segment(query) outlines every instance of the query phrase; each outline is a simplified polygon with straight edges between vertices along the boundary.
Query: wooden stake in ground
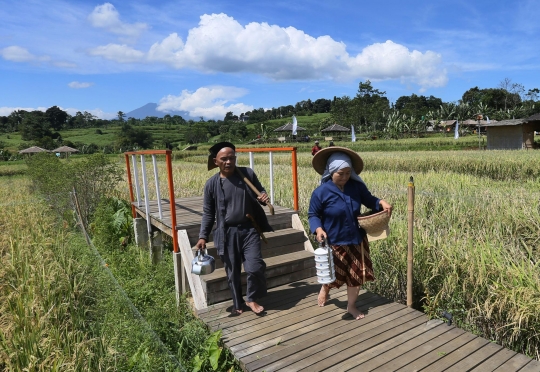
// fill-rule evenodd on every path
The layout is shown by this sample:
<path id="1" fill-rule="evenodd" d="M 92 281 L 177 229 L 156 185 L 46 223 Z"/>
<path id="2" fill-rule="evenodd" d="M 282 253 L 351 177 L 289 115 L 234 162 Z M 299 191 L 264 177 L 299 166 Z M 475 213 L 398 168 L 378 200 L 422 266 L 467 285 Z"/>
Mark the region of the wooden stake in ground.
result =
<path id="1" fill-rule="evenodd" d="M 412 308 L 413 298 L 413 233 L 414 211 L 414 204 L 415 190 L 413 178 L 411 175 L 408 185 L 408 242 L 407 265 L 407 306 Z"/>

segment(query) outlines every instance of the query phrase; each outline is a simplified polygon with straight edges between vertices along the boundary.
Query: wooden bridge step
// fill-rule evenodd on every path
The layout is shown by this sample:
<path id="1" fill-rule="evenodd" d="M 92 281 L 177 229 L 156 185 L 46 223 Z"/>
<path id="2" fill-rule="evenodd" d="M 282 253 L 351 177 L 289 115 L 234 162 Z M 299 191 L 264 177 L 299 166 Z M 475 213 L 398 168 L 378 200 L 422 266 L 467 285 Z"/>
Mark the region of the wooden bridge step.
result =
<path id="1" fill-rule="evenodd" d="M 267 214 L 268 222 L 275 232 L 286 229 L 292 228 L 292 215 L 298 212 L 289 210 L 288 212 L 285 212 L 271 216 Z M 191 245 L 194 246 L 197 242 L 199 238 L 200 226 L 201 221 L 200 219 L 192 224 L 185 226 L 178 225 L 178 229 L 186 229 L 189 239 Z M 213 234 L 211 233 L 209 237 L 209 241 L 213 241 Z M 265 233 L 266 235 L 271 233 Z"/>
<path id="2" fill-rule="evenodd" d="M 306 251 L 298 251 L 268 258 L 265 261 L 267 266 L 266 271 L 267 287 L 270 288 L 314 276 L 316 273 L 313 254 Z M 220 268 L 215 270 L 212 274 L 201 276 L 202 285 L 207 297 L 207 303 L 212 304 L 230 299 L 230 291 L 228 286 L 226 274 L 224 269 Z M 245 272 L 242 272 L 243 293 L 245 293 L 246 276 Z"/>
<path id="3" fill-rule="evenodd" d="M 299 251 L 304 251 L 304 243 L 306 239 L 303 231 L 298 230 L 291 228 L 265 233 L 268 243 L 261 242 L 261 247 L 263 258 L 265 259 L 276 256 Z M 216 259 L 216 268 L 223 268 L 223 263 L 217 254 L 217 250 L 214 245 L 214 242 L 209 242 L 207 245 L 208 254 L 212 256 Z M 193 249 L 194 257 L 196 254 L 196 249 Z"/>

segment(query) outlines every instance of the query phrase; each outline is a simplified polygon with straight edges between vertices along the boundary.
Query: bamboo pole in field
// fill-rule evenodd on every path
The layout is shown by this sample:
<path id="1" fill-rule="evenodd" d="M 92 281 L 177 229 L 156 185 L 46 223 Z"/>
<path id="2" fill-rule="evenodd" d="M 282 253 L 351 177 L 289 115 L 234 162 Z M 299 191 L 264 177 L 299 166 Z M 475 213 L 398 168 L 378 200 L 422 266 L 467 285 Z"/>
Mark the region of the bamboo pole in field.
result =
<path id="1" fill-rule="evenodd" d="M 413 234 L 414 212 L 414 204 L 415 190 L 413 178 L 411 175 L 408 185 L 408 203 L 407 201 L 408 209 L 408 242 L 407 265 L 407 306 L 412 308 L 413 298 Z"/>

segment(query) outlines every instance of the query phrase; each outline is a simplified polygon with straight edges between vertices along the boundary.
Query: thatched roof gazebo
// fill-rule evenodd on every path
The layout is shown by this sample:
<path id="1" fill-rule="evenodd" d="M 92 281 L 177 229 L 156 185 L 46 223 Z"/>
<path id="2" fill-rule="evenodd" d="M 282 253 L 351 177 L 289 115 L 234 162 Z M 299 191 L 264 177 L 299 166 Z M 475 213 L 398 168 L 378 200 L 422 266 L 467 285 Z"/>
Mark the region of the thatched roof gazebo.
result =
<path id="1" fill-rule="evenodd" d="M 330 132 L 328 133 L 337 132 L 335 133 L 342 132 L 350 132 L 351 130 L 352 129 L 348 128 L 342 126 L 338 124 L 334 124 L 320 131 L 323 132 Z"/>
<path id="2" fill-rule="evenodd" d="M 56 153 L 60 153 L 60 154 L 64 153 L 66 154 L 66 158 L 72 153 L 76 153 L 80 151 L 76 149 L 68 146 L 62 146 L 60 147 L 55 149 L 50 152 Z"/>
<path id="3" fill-rule="evenodd" d="M 32 154 L 44 152 L 50 152 L 50 150 L 44 149 L 37 146 L 32 146 L 32 147 L 22 150 L 19 151 L 19 154 Z"/>
<path id="4" fill-rule="evenodd" d="M 320 131 L 326 135 L 330 133 L 331 134 L 337 135 L 339 134 L 349 132 L 352 130 L 350 129 L 342 126 L 338 124 L 334 124 Z M 335 139 L 332 137 L 325 137 L 325 140 L 333 141 Z"/>
<path id="5" fill-rule="evenodd" d="M 292 132 L 293 128 L 293 124 L 292 123 L 288 123 L 284 125 L 275 129 L 274 128 L 274 132 Z M 297 126 L 297 131 L 305 131 L 306 129 L 299 126 Z"/>

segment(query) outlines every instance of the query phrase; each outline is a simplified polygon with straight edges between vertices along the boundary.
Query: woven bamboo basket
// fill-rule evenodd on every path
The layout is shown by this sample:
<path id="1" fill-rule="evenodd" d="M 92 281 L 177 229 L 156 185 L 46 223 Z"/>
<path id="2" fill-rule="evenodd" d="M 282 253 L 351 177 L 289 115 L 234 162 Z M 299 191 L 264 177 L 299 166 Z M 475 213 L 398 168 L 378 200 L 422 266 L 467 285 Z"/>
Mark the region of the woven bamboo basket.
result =
<path id="1" fill-rule="evenodd" d="M 358 221 L 360 227 L 365 230 L 367 234 L 370 241 L 379 239 L 386 238 L 389 232 L 389 223 L 390 217 L 387 211 L 382 211 L 367 215 L 362 215 L 357 217 Z"/>

